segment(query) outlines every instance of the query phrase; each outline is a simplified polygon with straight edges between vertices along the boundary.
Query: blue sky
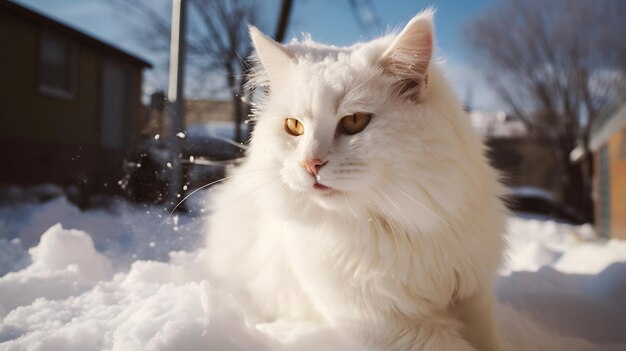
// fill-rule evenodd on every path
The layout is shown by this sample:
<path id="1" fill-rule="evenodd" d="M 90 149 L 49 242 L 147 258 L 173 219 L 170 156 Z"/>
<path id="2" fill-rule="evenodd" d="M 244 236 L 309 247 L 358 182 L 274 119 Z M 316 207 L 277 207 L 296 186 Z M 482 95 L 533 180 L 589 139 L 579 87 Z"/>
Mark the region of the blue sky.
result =
<path id="1" fill-rule="evenodd" d="M 493 0 L 397 0 L 391 1 L 372 1 L 379 14 L 383 26 L 382 30 L 400 28 L 405 24 L 419 11 L 429 6 L 433 6 L 437 10 L 436 19 L 436 34 L 438 47 L 450 55 L 466 57 L 467 48 L 462 44 L 461 29 L 462 25 L 473 17 L 480 14 L 494 2 Z M 341 45 L 348 45 L 358 40 L 371 39 L 366 33 L 362 33 L 351 12 L 348 0 L 299 0 L 295 0 L 295 6 L 293 16 L 293 24 L 290 33 L 309 32 L 316 41 Z"/>
<path id="2" fill-rule="evenodd" d="M 295 0 L 288 31 L 289 37 L 298 36 L 303 32 L 310 33 L 315 41 L 341 46 L 373 38 L 388 29 L 400 28 L 421 9 L 432 5 L 436 8 L 435 27 L 439 57 L 444 58 L 448 76 L 459 96 L 464 99 L 469 89 L 473 91 L 473 104 L 476 108 L 491 110 L 499 109 L 501 105 L 473 65 L 474 58 L 469 47 L 463 43 L 462 28 L 465 23 L 495 4 L 497 0 L 370 0 L 379 15 L 381 25 L 372 27 L 372 30 L 365 32 L 360 29 L 349 6 L 349 0 Z M 32 8 L 132 53 L 151 61 L 150 54 L 139 45 L 132 35 L 129 23 L 133 20 L 106 4 L 106 0 L 12 0 Z M 264 0 L 263 17 L 272 29 L 278 13 L 278 0 Z M 152 0 L 161 3 L 163 9 L 168 9 L 169 0 Z M 152 84 L 157 85 L 163 84 L 152 79 Z"/>

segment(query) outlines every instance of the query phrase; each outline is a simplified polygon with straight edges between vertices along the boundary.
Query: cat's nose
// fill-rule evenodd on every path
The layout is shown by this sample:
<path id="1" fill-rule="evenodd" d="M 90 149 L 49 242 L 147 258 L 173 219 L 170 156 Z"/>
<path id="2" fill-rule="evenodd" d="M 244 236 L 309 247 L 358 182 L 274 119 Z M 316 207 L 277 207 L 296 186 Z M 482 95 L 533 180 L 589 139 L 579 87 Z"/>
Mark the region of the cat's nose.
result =
<path id="1" fill-rule="evenodd" d="M 317 176 L 318 170 L 328 162 L 326 161 L 322 161 L 319 159 L 314 159 L 310 160 L 302 160 L 301 163 L 311 176 Z"/>

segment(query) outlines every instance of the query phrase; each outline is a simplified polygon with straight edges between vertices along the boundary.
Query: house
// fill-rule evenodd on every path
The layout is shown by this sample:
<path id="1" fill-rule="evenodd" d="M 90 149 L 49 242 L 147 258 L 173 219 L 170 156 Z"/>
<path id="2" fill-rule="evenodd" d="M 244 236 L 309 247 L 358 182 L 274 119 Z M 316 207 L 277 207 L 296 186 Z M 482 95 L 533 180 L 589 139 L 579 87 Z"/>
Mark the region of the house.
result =
<path id="1" fill-rule="evenodd" d="M 535 136 L 529 136 L 523 121 L 512 117 L 503 112 L 490 113 L 492 112 L 471 111 L 469 115 L 472 126 L 483 138 L 488 148 L 488 156 L 492 164 L 502 173 L 505 183 L 509 186 L 530 186 L 543 189 L 555 196 L 559 201 L 560 188 L 558 176 L 554 170 L 553 166 L 556 162 L 556 157 L 551 142 Z"/>
<path id="2" fill-rule="evenodd" d="M 71 27 L 20 5 L 7 1 L 0 1 L 0 160 L 0 183 L 27 184 L 51 182 L 67 186 L 75 185 L 81 188 L 111 188 L 116 181 L 122 177 L 122 166 L 125 150 L 146 122 L 141 102 L 142 69 L 151 67 L 149 63 Z"/>
<path id="3" fill-rule="evenodd" d="M 589 149 L 594 154 L 593 194 L 596 229 L 600 236 L 626 239 L 626 103 L 619 108 L 599 118 L 592 126 L 589 144 Z"/>

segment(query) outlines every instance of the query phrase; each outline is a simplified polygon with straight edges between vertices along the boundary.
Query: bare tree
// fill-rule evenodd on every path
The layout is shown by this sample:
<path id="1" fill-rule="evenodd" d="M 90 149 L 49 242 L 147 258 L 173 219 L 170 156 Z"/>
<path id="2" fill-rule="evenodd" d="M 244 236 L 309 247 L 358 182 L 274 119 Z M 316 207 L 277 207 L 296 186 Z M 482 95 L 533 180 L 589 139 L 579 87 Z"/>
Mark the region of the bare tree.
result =
<path id="1" fill-rule="evenodd" d="M 252 53 L 247 31 L 247 24 L 258 25 L 259 2 L 251 0 L 189 0 L 189 16 L 187 30 L 187 63 L 191 74 L 214 78 L 209 84 L 225 84 L 234 103 L 235 141 L 242 141 L 241 125 L 247 113 L 247 108 L 241 99 L 246 93 L 244 88 L 245 76 L 248 65 L 247 59 Z M 117 8 L 134 17 L 139 23 L 134 30 L 138 41 L 148 49 L 157 53 L 166 53 L 169 48 L 169 35 L 170 21 L 167 9 L 154 8 L 160 3 L 143 0 L 108 0 Z M 223 76 L 226 82 L 214 81 L 218 76 Z"/>
<path id="2" fill-rule="evenodd" d="M 521 119 L 532 134 L 553 141 L 559 162 L 558 169 L 562 175 L 562 191 L 566 201 L 582 210 L 590 219 L 592 207 L 590 197 L 592 164 L 588 148 L 591 125 L 609 105 L 617 100 L 616 85 L 623 80 L 626 70 L 624 65 L 626 41 L 623 37 L 625 32 L 626 2 L 615 0 L 588 1 L 584 0 L 507 0 L 468 24 L 465 31 L 468 41 L 475 49 L 487 69 L 489 80 L 513 114 Z M 583 147 L 583 162 L 577 166 L 569 162 L 569 155 L 578 143 Z"/>

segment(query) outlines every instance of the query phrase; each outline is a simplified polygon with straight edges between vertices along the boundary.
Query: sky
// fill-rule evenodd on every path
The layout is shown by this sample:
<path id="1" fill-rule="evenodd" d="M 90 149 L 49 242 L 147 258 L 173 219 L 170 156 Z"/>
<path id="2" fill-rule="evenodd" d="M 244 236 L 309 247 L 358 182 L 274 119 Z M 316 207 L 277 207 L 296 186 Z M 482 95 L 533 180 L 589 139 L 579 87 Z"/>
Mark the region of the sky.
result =
<path id="1" fill-rule="evenodd" d="M 358 41 L 364 41 L 375 38 L 389 30 L 400 29 L 419 11 L 429 6 L 436 8 L 435 31 L 438 58 L 443 60 L 448 77 L 460 98 L 466 102 L 471 89 L 471 105 L 477 109 L 491 111 L 501 110 L 503 106 L 489 87 L 480 71 L 475 66 L 476 59 L 469 46 L 464 44 L 462 32 L 465 24 L 495 4 L 497 0 L 396 0 L 392 1 L 374 0 L 356 0 L 357 3 L 369 3 L 378 15 L 378 21 L 373 21 L 369 30 L 361 30 L 350 7 L 350 0 L 294 0 L 287 37 L 300 37 L 301 33 L 310 33 L 313 39 L 318 42 L 340 46 L 346 46 Z M 133 19 L 107 4 L 107 0 L 13 0 L 74 27 L 104 41 L 112 44 L 152 62 L 156 60 L 151 54 L 140 45 L 132 34 L 132 25 Z M 263 17 L 269 28 L 273 27 L 279 12 L 277 0 L 263 0 Z M 148 73 L 145 92 L 166 86 L 165 75 L 158 76 Z M 152 0 L 161 4 L 163 9 L 168 9 L 169 0 Z"/>

